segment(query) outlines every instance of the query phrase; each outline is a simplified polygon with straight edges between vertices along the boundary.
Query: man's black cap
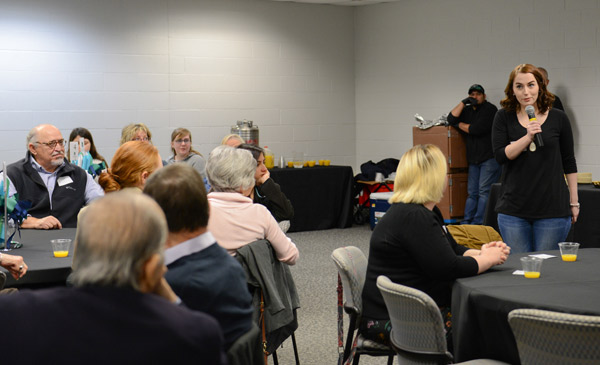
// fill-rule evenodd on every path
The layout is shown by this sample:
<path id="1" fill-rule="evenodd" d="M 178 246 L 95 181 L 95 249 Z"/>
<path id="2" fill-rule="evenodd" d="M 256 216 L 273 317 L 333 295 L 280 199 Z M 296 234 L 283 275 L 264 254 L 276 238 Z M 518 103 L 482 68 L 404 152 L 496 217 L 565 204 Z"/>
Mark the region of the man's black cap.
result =
<path id="1" fill-rule="evenodd" d="M 485 90 L 484 89 L 481 85 L 477 84 L 473 84 L 472 87 L 471 85 L 468 91 L 468 94 L 472 93 L 474 91 L 480 92 L 481 94 L 485 94 Z"/>

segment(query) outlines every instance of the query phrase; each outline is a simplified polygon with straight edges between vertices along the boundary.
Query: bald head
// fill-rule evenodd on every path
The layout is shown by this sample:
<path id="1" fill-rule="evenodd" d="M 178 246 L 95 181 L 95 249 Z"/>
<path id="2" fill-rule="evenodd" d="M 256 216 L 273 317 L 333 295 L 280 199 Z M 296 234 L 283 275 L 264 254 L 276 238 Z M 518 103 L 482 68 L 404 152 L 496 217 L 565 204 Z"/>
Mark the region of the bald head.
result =
<path id="1" fill-rule="evenodd" d="M 30 143 L 40 141 L 40 137 L 42 138 L 48 135 L 53 135 L 57 133 L 62 135 L 59 129 L 53 125 L 49 124 L 41 124 L 32 128 L 29 132 L 26 139 L 27 147 Z"/>
<path id="2" fill-rule="evenodd" d="M 159 255 L 161 259 L 167 234 L 167 226 L 165 217 L 160 207 L 149 197 L 138 193 L 126 191 L 120 191 L 109 194 L 102 198 L 96 200 L 87 208 L 83 211 L 79 220 L 75 243 L 75 253 L 73 261 L 73 281 L 76 286 L 91 285 L 140 288 L 140 279 L 144 272 L 144 265 L 153 255 Z"/>
<path id="3" fill-rule="evenodd" d="M 28 150 L 36 161 L 48 172 L 52 172 L 64 163 L 65 151 L 64 140 L 60 131 L 57 127 L 49 124 L 41 124 L 31 129 L 27 136 L 26 142 Z"/>
<path id="4" fill-rule="evenodd" d="M 236 147 L 244 143 L 245 143 L 244 139 L 240 136 L 237 134 L 228 134 L 222 139 L 221 144 L 221 145 L 225 145 L 233 147 Z"/>

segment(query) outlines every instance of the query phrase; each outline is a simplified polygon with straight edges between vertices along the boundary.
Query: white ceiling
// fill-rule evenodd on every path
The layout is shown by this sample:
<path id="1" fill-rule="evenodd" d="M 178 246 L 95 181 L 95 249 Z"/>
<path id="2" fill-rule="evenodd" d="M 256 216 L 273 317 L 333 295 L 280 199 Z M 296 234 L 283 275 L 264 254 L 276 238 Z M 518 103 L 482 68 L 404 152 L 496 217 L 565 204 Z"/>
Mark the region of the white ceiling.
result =
<path id="1" fill-rule="evenodd" d="M 320 4 L 328 4 L 346 6 L 358 6 L 374 4 L 381 3 L 401 1 L 399 0 L 272 0 L 275 1 L 283 1 L 303 3 Z"/>

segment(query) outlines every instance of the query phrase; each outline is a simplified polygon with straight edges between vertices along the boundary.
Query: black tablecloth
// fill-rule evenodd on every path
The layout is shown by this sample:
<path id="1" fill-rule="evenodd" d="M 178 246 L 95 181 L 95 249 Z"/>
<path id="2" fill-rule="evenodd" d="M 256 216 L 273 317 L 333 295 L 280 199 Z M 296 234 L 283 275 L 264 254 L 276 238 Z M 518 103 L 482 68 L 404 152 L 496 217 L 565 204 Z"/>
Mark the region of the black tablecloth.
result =
<path id="1" fill-rule="evenodd" d="M 25 276 L 17 281 L 8 273 L 6 287 L 17 287 L 29 285 L 37 285 L 52 284 L 64 282 L 71 271 L 72 258 L 73 254 L 73 241 L 69 250 L 69 256 L 65 258 L 54 258 L 53 251 L 50 242 L 51 239 L 68 238 L 74 241 L 76 228 L 65 228 L 60 230 L 36 230 L 22 229 L 20 239 L 17 233 L 13 240 L 22 243 L 23 247 L 19 249 L 14 249 L 9 252 L 2 252 L 8 254 L 22 256 L 28 266 L 28 270 Z M 7 272 L 4 268 L 0 268 L 3 272 Z"/>
<path id="2" fill-rule="evenodd" d="M 578 187 L 578 194 L 581 205 L 580 214 L 576 223 L 572 227 L 567 239 L 567 241 L 579 242 L 581 247 L 590 248 L 600 248 L 600 218 L 600 189 L 596 188 L 592 185 L 586 185 L 580 184 Z M 499 232 L 497 221 L 497 214 L 495 210 L 496 203 L 500 194 L 501 184 L 493 184 L 490 193 L 483 224 L 494 227 Z"/>
<path id="3" fill-rule="evenodd" d="M 563 262 L 560 257 L 543 260 L 540 279 L 528 279 L 523 276 L 512 275 L 513 271 L 521 269 L 520 258 L 529 254 L 519 254 L 511 255 L 506 263 L 478 276 L 457 280 L 453 287 L 452 300 L 454 354 L 457 362 L 480 358 L 491 358 L 515 364 L 519 363 L 518 352 L 515 340 L 509 325 L 507 316 L 511 310 L 519 308 L 534 308 L 579 314 L 600 315 L 600 248 L 579 249 L 579 254 L 576 262 Z M 560 256 L 559 251 L 546 251 L 546 253 Z"/>
<path id="4" fill-rule="evenodd" d="M 352 198 L 353 172 L 350 166 L 316 166 L 301 168 L 275 168 L 270 170 L 271 178 L 280 185 L 283 192 L 292 203 L 294 210 L 294 216 L 291 222 L 290 232 L 328 229 L 333 228 L 344 228 L 352 226 Z"/>

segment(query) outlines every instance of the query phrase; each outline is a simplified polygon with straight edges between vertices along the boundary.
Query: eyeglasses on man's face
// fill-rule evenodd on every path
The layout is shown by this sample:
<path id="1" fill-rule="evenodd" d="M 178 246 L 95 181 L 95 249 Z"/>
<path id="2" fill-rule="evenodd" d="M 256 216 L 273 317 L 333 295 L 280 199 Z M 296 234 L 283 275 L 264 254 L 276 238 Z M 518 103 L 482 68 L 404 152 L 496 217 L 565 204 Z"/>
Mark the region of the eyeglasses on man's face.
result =
<path id="1" fill-rule="evenodd" d="M 66 145 L 66 141 L 63 139 L 57 139 L 59 140 L 54 140 L 47 142 L 38 142 L 36 141 L 35 143 L 41 144 L 46 146 L 52 150 L 53 150 L 59 145 L 64 148 Z"/>

